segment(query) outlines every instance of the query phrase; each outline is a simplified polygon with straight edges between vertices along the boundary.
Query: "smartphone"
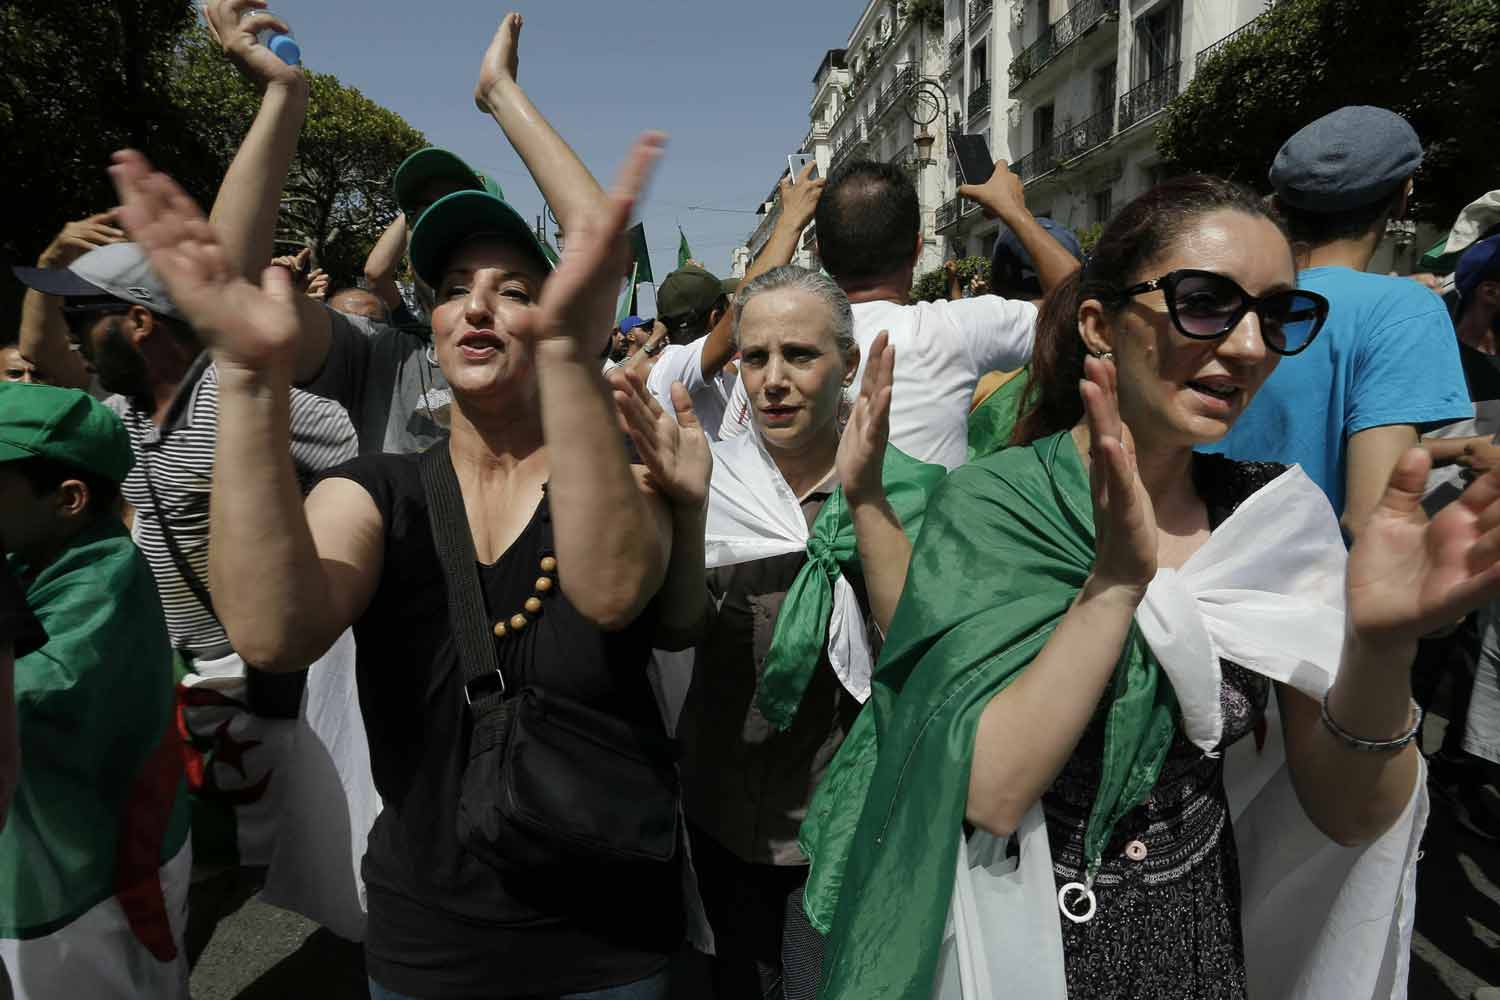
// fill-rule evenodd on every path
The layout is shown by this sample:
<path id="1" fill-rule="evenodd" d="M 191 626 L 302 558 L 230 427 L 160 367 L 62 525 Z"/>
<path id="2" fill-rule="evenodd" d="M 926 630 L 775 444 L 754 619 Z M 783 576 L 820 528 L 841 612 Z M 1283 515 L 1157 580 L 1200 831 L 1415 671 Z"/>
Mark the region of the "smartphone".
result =
<path id="1" fill-rule="evenodd" d="M 635 314 L 644 320 L 651 320 L 657 317 L 658 310 L 655 284 L 642 282 L 636 285 L 636 309 Z"/>
<path id="2" fill-rule="evenodd" d="M 994 172 L 995 164 L 985 139 L 982 135 L 972 134 L 950 133 L 950 146 L 957 163 L 961 183 L 975 185 L 982 184 L 988 181 Z"/>
<path id="3" fill-rule="evenodd" d="M 795 183 L 800 176 L 802 171 L 810 164 L 815 165 L 809 177 L 810 181 L 817 178 L 816 157 L 812 154 L 798 153 L 788 155 L 788 160 L 791 182 Z"/>

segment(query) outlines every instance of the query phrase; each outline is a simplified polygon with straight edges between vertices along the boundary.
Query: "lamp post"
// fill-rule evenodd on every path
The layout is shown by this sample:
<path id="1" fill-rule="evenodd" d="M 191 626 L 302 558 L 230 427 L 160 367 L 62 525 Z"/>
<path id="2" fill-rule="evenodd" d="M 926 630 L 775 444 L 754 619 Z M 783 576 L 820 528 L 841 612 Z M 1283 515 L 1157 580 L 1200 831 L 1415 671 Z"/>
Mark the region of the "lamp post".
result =
<path id="1" fill-rule="evenodd" d="M 917 162 L 924 167 L 935 162 L 931 154 L 938 137 L 928 131 L 928 126 L 941 119 L 946 127 L 949 122 L 949 103 L 945 90 L 938 81 L 924 78 L 915 82 L 907 94 L 907 116 L 920 130 L 912 141 L 918 152 Z"/>

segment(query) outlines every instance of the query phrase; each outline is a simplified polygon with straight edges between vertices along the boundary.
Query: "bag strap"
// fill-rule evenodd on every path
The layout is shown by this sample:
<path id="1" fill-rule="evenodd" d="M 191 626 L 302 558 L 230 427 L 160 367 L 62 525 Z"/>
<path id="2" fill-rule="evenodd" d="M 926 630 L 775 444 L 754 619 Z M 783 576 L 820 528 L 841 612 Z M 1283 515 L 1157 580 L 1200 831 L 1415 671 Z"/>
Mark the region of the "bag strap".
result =
<path id="1" fill-rule="evenodd" d="M 447 587 L 449 616 L 464 678 L 464 695 L 476 716 L 505 698 L 506 686 L 498 661 L 476 567 L 476 556 L 458 481 L 452 463 L 447 440 L 431 446 L 419 459 L 420 474 L 427 503 L 431 531 Z"/>
<path id="2" fill-rule="evenodd" d="M 170 556 L 181 577 L 203 608 L 217 624 L 222 625 L 214 609 L 209 590 L 196 573 L 177 542 L 167 514 L 154 483 L 151 471 L 151 464 L 143 448 L 138 457 L 138 463 L 143 471 L 154 513 Z"/>

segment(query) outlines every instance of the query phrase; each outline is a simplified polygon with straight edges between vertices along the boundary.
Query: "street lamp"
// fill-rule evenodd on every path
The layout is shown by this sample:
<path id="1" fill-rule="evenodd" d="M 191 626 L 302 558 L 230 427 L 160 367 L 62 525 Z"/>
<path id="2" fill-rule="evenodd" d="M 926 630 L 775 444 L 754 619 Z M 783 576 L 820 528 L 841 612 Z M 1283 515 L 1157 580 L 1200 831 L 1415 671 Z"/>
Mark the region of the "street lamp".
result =
<path id="1" fill-rule="evenodd" d="M 928 131 L 928 126 L 941 119 L 946 126 L 949 121 L 949 103 L 945 90 L 939 82 L 931 79 L 921 79 L 913 84 L 908 93 L 906 110 L 908 117 L 920 130 L 913 140 L 913 144 L 917 151 L 917 162 L 924 167 L 935 162 L 931 154 L 938 137 Z"/>

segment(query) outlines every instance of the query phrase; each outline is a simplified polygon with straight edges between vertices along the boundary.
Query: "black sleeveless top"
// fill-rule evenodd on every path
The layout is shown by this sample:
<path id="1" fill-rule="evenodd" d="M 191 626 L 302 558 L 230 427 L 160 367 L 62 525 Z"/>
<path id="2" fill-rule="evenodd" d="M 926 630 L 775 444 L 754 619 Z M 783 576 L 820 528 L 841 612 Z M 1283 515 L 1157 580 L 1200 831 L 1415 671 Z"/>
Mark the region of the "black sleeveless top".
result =
<path id="1" fill-rule="evenodd" d="M 659 972 L 683 939 L 680 872 L 677 863 L 589 867 L 533 880 L 504 876 L 460 847 L 455 830 L 457 803 L 471 732 L 457 650 L 451 636 L 444 578 L 432 538 L 416 455 L 375 454 L 361 457 L 324 475 L 353 480 L 369 492 L 385 521 L 384 569 L 369 607 L 354 627 L 359 697 L 368 736 L 373 777 L 384 804 L 371 832 L 362 871 L 368 889 L 367 966 L 372 979 L 389 989 L 426 998 L 513 997 L 586 991 L 633 982 Z M 495 641 L 501 668 L 509 686 L 540 685 L 659 732 L 663 724 L 647 675 L 656 616 L 654 605 L 622 632 L 605 632 L 588 622 L 556 587 L 526 630 Z M 486 607 L 493 619 L 510 618 L 533 594 L 541 560 L 554 549 L 548 503 L 544 494 L 525 530 L 493 565 L 479 567 Z"/>

